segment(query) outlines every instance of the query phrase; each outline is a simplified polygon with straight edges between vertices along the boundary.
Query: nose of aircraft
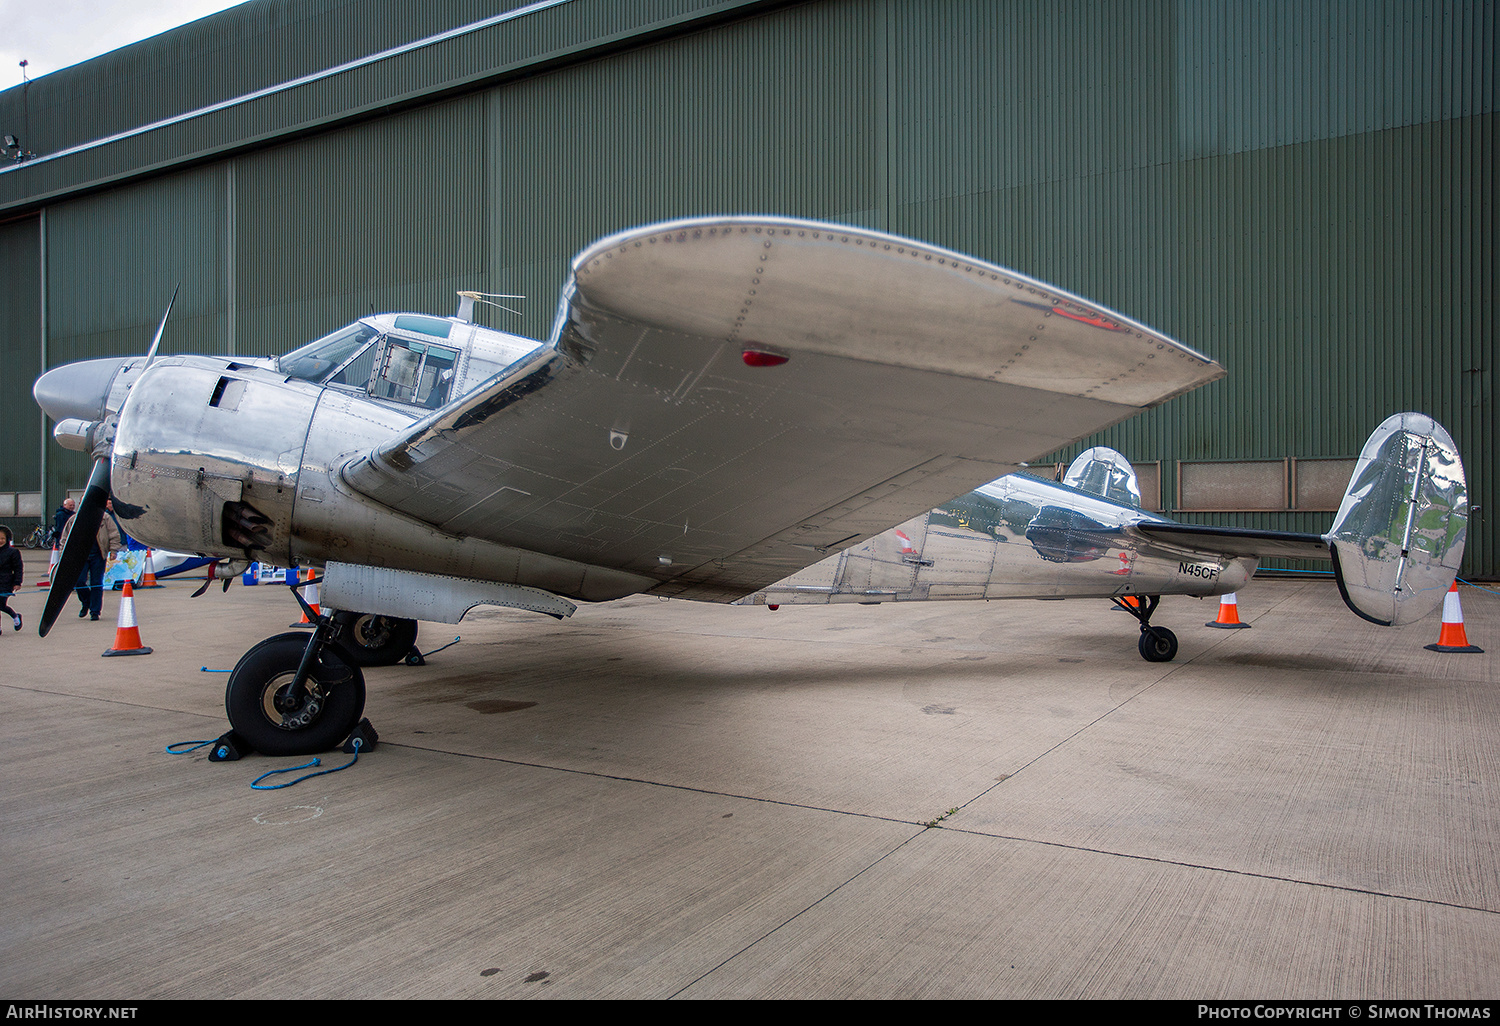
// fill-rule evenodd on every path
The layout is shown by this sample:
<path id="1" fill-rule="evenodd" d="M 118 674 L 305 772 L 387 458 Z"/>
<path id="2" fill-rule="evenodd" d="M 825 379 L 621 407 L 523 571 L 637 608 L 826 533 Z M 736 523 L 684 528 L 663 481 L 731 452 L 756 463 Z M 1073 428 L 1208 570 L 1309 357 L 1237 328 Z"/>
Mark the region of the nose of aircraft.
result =
<path id="1" fill-rule="evenodd" d="M 103 419 L 112 382 L 119 370 L 134 358 L 122 357 L 80 361 L 53 368 L 39 377 L 33 387 L 34 398 L 43 411 L 55 421 L 70 419 L 93 421 Z"/>

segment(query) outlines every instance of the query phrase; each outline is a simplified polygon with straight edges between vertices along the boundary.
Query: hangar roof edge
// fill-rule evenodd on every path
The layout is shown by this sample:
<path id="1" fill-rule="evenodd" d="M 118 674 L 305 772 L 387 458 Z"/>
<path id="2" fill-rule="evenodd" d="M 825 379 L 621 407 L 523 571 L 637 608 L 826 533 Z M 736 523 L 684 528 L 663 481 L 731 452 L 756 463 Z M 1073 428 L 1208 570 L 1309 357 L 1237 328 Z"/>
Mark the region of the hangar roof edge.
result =
<path id="1" fill-rule="evenodd" d="M 284 139 L 439 100 L 524 75 L 536 73 L 784 5 L 785 0 L 665 0 L 648 8 L 589 0 L 539 0 L 431 32 L 407 19 L 406 35 L 421 35 L 352 55 L 336 46 L 306 42 L 308 17 L 297 16 L 304 6 L 280 0 L 257 0 L 32 81 L 28 98 L 22 86 L 0 91 L 0 129 L 18 136 L 35 158 L 0 166 L 0 217 L 25 213 L 68 196 L 274 144 Z M 224 69 L 270 51 L 301 48 L 280 64 L 292 73 L 256 83 L 258 67 L 238 75 Z M 371 21 L 367 5 L 325 0 L 317 27 L 325 38 L 345 27 L 356 8 Z M 70 132 L 55 123 L 76 117 L 86 128 Z M 194 75 L 190 88 L 173 89 L 171 80 Z M 133 94 L 110 100 L 111 89 Z"/>

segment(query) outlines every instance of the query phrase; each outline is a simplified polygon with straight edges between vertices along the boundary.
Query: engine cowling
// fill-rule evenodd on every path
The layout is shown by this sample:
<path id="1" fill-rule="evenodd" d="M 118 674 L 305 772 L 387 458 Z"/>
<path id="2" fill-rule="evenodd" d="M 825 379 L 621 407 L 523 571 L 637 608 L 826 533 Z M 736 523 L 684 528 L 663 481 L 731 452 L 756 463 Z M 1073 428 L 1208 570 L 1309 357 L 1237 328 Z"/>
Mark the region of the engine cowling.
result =
<path id="1" fill-rule="evenodd" d="M 116 512 L 129 534 L 153 546 L 224 556 L 250 556 L 286 565 L 290 563 L 290 531 L 296 484 L 309 424 L 318 401 L 319 387 L 230 361 L 201 357 L 169 357 L 156 360 L 133 384 L 120 414 L 113 446 L 111 476 Z"/>

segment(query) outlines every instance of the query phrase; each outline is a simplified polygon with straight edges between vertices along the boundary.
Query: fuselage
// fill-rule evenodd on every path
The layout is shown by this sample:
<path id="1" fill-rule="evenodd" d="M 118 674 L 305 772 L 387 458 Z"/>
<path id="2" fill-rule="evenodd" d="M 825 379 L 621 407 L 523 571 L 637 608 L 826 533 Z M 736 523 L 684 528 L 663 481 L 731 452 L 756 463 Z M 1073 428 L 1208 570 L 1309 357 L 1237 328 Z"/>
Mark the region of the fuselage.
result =
<path id="1" fill-rule="evenodd" d="M 1098 597 L 1157 594 L 1219 595 L 1237 590 L 1253 576 L 1257 561 L 1161 544 L 1131 531 L 1132 525 L 1169 520 L 1089 492 L 1020 472 L 1001 478 L 876 537 L 827 558 L 740 601 L 748 604 L 833 603 L 974 599 Z"/>

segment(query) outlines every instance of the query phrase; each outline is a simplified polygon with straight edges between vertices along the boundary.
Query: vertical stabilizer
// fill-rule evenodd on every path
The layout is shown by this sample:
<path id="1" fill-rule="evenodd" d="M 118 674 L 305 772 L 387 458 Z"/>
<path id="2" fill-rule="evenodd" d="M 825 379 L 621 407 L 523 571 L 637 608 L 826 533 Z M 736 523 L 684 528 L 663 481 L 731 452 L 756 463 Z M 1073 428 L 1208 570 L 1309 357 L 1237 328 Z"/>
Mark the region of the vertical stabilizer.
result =
<path id="1" fill-rule="evenodd" d="M 1440 604 L 1458 572 L 1463 553 L 1468 515 L 1465 478 L 1460 456 L 1450 436 L 1434 419 L 1414 412 L 1390 416 L 1367 440 L 1327 540 L 1333 553 L 1336 576 L 1346 603 L 1361 617 L 1384 626 L 1410 623 L 1427 615 Z"/>
<path id="2" fill-rule="evenodd" d="M 1136 475 L 1132 466 L 1126 457 L 1112 448 L 1100 446 L 1086 450 L 1074 459 L 1064 475 L 1063 483 L 1138 509 L 1143 507 Z"/>

